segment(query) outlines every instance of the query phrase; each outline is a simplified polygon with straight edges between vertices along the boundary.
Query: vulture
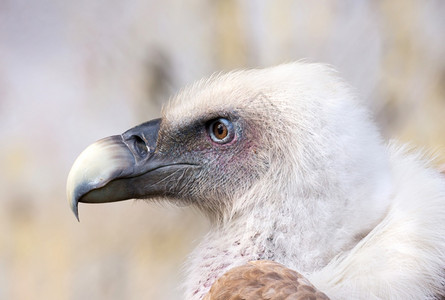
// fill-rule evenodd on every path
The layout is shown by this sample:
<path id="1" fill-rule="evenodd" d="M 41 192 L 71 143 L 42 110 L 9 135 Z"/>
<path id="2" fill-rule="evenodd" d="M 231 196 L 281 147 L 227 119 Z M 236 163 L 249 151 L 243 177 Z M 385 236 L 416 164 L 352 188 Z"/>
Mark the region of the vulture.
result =
<path id="1" fill-rule="evenodd" d="M 211 229 L 188 259 L 185 299 L 285 299 L 436 299 L 445 296 L 445 180 L 426 155 L 408 146 L 383 140 L 369 113 L 350 88 L 331 67 L 321 64 L 296 62 L 263 69 L 241 70 L 212 76 L 196 83 L 178 93 L 162 110 L 161 118 L 144 123 L 121 134 L 102 139 L 87 147 L 74 162 L 67 181 L 67 196 L 74 214 L 78 217 L 78 203 L 101 203 L 131 199 L 163 200 L 198 208 L 210 220 Z"/>

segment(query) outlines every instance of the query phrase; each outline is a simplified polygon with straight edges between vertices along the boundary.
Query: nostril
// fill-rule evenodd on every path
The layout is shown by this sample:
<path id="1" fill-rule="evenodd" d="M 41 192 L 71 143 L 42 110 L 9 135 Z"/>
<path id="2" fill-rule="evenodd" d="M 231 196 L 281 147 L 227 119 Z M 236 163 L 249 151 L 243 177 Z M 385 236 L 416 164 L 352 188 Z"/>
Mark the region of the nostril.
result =
<path id="1" fill-rule="evenodd" d="M 133 141 L 133 146 L 135 150 L 136 154 L 138 154 L 141 158 L 145 158 L 147 155 L 149 151 L 149 150 L 146 144 L 142 138 L 136 135 L 131 136 L 131 137 Z"/>

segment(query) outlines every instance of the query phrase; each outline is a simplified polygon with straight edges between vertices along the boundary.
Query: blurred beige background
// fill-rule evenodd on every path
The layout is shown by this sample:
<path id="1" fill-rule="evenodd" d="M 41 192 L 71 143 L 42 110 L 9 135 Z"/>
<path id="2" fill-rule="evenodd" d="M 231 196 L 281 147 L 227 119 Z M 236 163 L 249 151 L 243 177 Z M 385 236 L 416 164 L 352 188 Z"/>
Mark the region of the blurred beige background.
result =
<path id="1" fill-rule="evenodd" d="M 70 167 L 77 155 L 90 143 L 105 136 L 120 133 L 137 124 L 158 116 L 162 104 L 181 87 L 213 72 L 238 68 L 267 66 L 300 59 L 332 64 L 352 84 L 374 113 L 385 137 L 393 137 L 433 151 L 439 162 L 445 162 L 445 2 L 440 0 L 344 1 L 235 1 L 173 1 L 138 0 L 116 1 L 86 0 L 0 0 L 0 299 L 180 299 L 181 266 L 189 252 L 209 226 L 198 213 L 189 209 L 147 204 L 141 200 L 104 205 L 80 205 L 80 224 L 74 218 L 65 199 L 65 181 Z"/>

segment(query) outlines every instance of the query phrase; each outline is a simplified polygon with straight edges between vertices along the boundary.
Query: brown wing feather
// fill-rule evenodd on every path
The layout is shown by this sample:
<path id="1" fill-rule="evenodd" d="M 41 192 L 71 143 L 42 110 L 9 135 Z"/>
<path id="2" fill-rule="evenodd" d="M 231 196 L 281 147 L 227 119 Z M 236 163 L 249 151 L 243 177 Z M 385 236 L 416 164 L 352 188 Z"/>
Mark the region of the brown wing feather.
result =
<path id="1" fill-rule="evenodd" d="M 305 278 L 300 274 L 278 263 L 271 261 L 252 261 L 244 265 L 232 269 L 227 272 L 214 283 L 204 300 L 242 300 L 265 299 L 272 299 L 277 300 L 281 299 L 292 300 L 325 300 L 329 299 L 325 294 L 319 291 Z"/>

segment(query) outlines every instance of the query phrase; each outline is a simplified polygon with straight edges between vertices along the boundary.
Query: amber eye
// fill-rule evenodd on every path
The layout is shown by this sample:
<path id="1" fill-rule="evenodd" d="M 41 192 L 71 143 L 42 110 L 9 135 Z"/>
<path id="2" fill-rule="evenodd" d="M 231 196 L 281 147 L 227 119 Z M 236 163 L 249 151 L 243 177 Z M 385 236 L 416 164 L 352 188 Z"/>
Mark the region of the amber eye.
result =
<path id="1" fill-rule="evenodd" d="M 219 118 L 210 123 L 209 130 L 209 134 L 212 140 L 215 142 L 222 144 L 229 142 L 233 139 L 234 135 L 234 132 L 232 123 L 228 120 L 223 118 Z"/>
<path id="2" fill-rule="evenodd" d="M 228 134 L 228 130 L 226 126 L 226 125 L 221 122 L 217 121 L 213 126 L 213 134 L 216 138 L 220 140 L 224 139 L 227 135 Z"/>

